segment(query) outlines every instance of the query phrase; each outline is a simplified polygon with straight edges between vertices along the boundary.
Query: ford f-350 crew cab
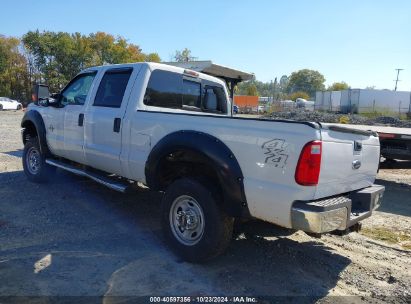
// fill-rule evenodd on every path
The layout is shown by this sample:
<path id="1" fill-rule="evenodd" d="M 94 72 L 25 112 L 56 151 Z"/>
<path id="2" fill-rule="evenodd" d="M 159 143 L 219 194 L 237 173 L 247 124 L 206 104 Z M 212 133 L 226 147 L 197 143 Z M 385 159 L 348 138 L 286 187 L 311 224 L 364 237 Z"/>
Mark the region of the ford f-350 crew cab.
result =
<path id="1" fill-rule="evenodd" d="M 93 179 L 115 190 L 124 192 L 138 181 L 153 190 L 165 192 L 162 199 L 162 224 L 165 238 L 175 252 L 188 261 L 202 261 L 218 255 L 227 247 L 232 236 L 233 223 L 236 218 L 256 218 L 282 226 L 317 234 L 333 231 L 344 231 L 370 215 L 381 203 L 384 187 L 373 184 L 378 170 L 380 150 L 378 137 L 374 132 L 353 130 L 337 126 L 323 126 L 319 123 L 241 118 L 232 116 L 231 105 L 224 82 L 217 78 L 181 68 L 155 63 L 137 63 L 96 67 L 83 70 L 59 93 L 30 105 L 21 123 L 24 148 L 23 161 L 24 171 L 30 181 L 43 182 L 50 176 L 52 169 L 58 167 Z"/>

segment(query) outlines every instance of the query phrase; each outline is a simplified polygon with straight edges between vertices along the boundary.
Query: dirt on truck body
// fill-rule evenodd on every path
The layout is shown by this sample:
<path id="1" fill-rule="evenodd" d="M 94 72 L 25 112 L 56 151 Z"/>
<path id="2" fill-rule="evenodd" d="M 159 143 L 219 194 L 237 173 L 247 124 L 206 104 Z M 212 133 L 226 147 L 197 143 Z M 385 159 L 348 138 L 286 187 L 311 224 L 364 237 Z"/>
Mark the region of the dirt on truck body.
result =
<path id="1" fill-rule="evenodd" d="M 120 194 L 91 181 L 60 171 L 51 183 L 44 185 L 29 183 L 24 176 L 21 163 L 22 147 L 19 123 L 24 113 L 17 112 L 0 112 L 0 299 L 19 302 L 35 301 L 33 297 L 44 296 L 90 296 L 105 297 L 113 302 L 122 302 L 117 296 L 129 297 L 158 295 L 165 296 L 247 296 L 260 298 L 274 296 L 279 301 L 289 297 L 296 302 L 349 303 L 409 303 L 411 299 L 411 165 L 407 163 L 395 164 L 399 168 L 389 169 L 381 168 L 376 182 L 386 187 L 383 204 L 372 217 L 364 221 L 362 233 L 353 233 L 343 236 L 325 235 L 320 239 L 311 237 L 303 232 L 296 232 L 260 222 L 249 222 L 238 227 L 228 251 L 222 256 L 203 265 L 193 265 L 179 260 L 163 245 L 159 210 L 161 194 L 137 188 L 134 193 Z M 38 303 L 47 302 L 47 298 L 37 298 Z"/>

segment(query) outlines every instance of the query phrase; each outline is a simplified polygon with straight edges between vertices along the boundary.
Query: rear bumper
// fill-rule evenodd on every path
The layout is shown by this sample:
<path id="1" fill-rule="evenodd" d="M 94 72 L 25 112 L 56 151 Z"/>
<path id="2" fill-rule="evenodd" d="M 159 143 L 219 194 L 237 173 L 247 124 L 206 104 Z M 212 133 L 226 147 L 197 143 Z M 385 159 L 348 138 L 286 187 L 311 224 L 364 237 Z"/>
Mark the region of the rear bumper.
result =
<path id="1" fill-rule="evenodd" d="M 311 201 L 297 201 L 293 203 L 291 214 L 292 228 L 312 233 L 324 233 L 336 230 L 345 230 L 362 220 L 370 216 L 374 210 L 380 206 L 385 188 L 384 186 L 374 185 L 369 187 L 340 196 Z"/>

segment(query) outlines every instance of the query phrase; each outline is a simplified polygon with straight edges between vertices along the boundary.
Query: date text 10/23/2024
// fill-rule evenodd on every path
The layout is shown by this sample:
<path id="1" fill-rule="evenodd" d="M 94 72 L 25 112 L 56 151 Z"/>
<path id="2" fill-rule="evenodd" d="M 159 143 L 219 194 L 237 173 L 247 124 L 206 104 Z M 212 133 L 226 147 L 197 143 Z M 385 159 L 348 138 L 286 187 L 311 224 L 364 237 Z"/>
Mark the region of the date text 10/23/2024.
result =
<path id="1" fill-rule="evenodd" d="M 168 296 L 166 297 L 150 297 L 150 303 L 257 303 L 258 299 L 254 297 L 240 296 L 225 297 L 225 296 L 220 297 L 216 296 L 198 296 L 192 297 L 188 296 L 176 297 Z"/>

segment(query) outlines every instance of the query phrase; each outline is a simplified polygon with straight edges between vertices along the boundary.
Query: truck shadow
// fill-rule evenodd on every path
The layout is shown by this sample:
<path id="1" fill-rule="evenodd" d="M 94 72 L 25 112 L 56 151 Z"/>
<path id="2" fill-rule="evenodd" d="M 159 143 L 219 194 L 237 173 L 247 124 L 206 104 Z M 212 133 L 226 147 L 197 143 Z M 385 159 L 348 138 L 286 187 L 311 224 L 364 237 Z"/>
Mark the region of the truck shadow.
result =
<path id="1" fill-rule="evenodd" d="M 397 182 L 380 179 L 376 179 L 375 183 L 386 187 L 383 199 L 381 206 L 377 210 L 377 211 L 389 213 L 406 216 L 411 216 L 411 185 L 404 183 L 397 183 Z"/>
<path id="2" fill-rule="evenodd" d="M 12 156 L 19 157 L 20 159 L 23 155 L 23 149 L 17 149 L 19 150 L 4 152 L 0 152 L 1 153 L 6 154 Z"/>
<path id="3" fill-rule="evenodd" d="M 170 252 L 163 242 L 160 224 L 160 208 L 161 194 L 148 191 L 137 191 L 131 194 L 119 194 L 87 179 L 77 177 L 58 170 L 58 174 L 50 183 L 41 185 L 29 183 L 21 171 L 0 173 L 0 296 L 16 295 L 85 296 L 108 296 L 104 303 L 113 303 L 125 300 L 116 296 L 167 295 L 208 295 L 279 296 L 298 297 L 294 301 L 311 303 L 326 296 L 336 285 L 341 272 L 351 263 L 350 259 L 336 253 L 324 243 L 310 238 L 306 241 L 296 241 L 287 237 L 292 231 L 261 222 L 250 222 L 239 227 L 232 243 L 225 254 L 204 264 L 198 265 L 183 262 Z M 43 262 L 48 256 L 50 260 L 49 266 Z M 36 273 L 36 265 L 41 265 Z"/>
<path id="4" fill-rule="evenodd" d="M 319 299 L 328 294 L 331 289 L 335 287 L 341 272 L 350 264 L 351 260 L 336 253 L 322 241 L 311 238 L 307 241 L 297 241 L 286 237 L 297 232 L 267 223 L 257 221 L 246 223 L 242 228 L 242 232 L 238 228 L 236 239 L 230 247 L 226 255 L 214 262 L 216 264 L 230 271 L 227 277 L 232 280 L 229 284 L 233 285 L 239 284 L 238 279 L 240 277 L 244 287 L 245 294 L 262 295 L 300 296 L 298 302 L 308 302 Z M 303 234 L 303 232 L 296 233 Z"/>

